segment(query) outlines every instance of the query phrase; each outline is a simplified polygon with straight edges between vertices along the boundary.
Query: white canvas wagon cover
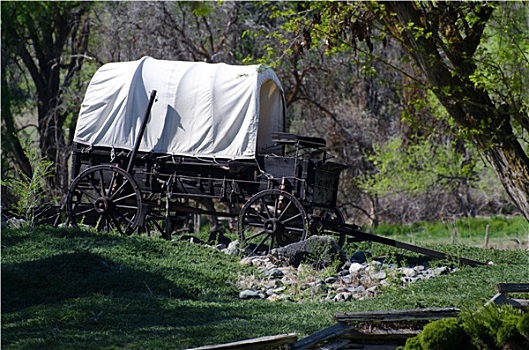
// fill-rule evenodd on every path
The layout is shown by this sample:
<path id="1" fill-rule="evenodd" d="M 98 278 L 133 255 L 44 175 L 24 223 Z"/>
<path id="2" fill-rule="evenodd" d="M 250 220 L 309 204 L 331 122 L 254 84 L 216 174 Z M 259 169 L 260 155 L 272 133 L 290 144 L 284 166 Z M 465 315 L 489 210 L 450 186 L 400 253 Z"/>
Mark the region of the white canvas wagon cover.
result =
<path id="1" fill-rule="evenodd" d="M 157 95 L 139 150 L 143 151 L 185 156 L 236 159 L 250 159 L 272 146 L 271 133 L 284 131 L 284 119 L 285 109 L 281 84 L 273 71 L 257 65 L 243 66 L 160 60 L 145 57 L 137 61 L 104 64 L 93 76 L 81 107 L 73 141 L 89 146 L 101 146 L 132 150 L 141 126 L 152 90 L 157 90 Z"/>

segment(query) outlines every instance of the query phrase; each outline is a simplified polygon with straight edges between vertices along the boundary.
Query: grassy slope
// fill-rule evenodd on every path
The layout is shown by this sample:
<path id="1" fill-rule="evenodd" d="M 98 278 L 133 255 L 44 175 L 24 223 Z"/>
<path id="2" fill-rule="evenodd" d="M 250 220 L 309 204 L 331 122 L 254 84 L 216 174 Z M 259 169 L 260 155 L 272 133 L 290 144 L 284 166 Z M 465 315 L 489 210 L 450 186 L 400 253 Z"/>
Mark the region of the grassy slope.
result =
<path id="1" fill-rule="evenodd" d="M 494 287 L 497 282 L 529 282 L 529 251 L 497 251 L 449 246 L 436 247 L 449 252 L 484 261 L 493 260 L 495 265 L 476 268 L 461 267 L 456 273 L 417 283 L 407 288 L 388 289 L 377 298 L 349 303 L 271 303 L 264 301 L 240 301 L 233 283 L 239 273 L 252 273 L 251 269 L 241 267 L 236 257 L 230 257 L 212 249 L 183 242 L 168 242 L 144 237 L 124 237 L 67 229 L 39 229 L 6 230 L 2 231 L 2 349 L 177 349 L 238 340 L 260 336 L 294 332 L 303 337 L 333 324 L 333 312 L 445 306 L 470 308 L 481 304 L 495 294 Z M 374 254 L 393 252 L 381 246 L 369 245 Z"/>

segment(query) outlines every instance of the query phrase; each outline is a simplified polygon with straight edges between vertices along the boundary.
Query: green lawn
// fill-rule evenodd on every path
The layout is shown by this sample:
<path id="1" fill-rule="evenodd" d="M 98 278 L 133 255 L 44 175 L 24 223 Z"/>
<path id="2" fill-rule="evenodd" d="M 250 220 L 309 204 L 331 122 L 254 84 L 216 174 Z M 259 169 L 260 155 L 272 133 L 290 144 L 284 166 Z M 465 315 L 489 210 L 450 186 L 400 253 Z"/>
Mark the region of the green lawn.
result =
<path id="1" fill-rule="evenodd" d="M 493 261 L 494 265 L 471 268 L 462 266 L 455 273 L 416 283 L 406 288 L 388 288 L 378 298 L 344 303 L 329 303 L 307 302 L 300 304 L 283 302 L 273 303 L 259 300 L 240 301 L 233 283 L 239 274 L 250 274 L 256 271 L 238 264 L 239 259 L 209 248 L 182 241 L 169 242 L 147 237 L 129 237 L 68 229 L 29 228 L 3 230 L 2 238 L 2 349 L 180 349 L 270 335 L 295 332 L 301 338 L 333 324 L 333 314 L 337 312 L 425 307 L 448 307 L 471 308 L 481 305 L 495 294 L 495 284 L 499 282 L 529 282 L 529 252 L 524 250 L 498 251 L 458 245 L 436 245 L 431 247 L 453 254 L 482 261 Z M 375 255 L 389 255 L 410 261 L 418 255 L 373 244 L 363 243 L 346 247 L 349 254 L 357 249 L 370 250 Z"/>
<path id="2" fill-rule="evenodd" d="M 450 244 L 456 243 L 481 247 L 485 246 L 487 227 L 488 225 L 488 241 L 487 243 L 489 248 L 521 248 L 529 249 L 529 223 L 522 216 L 515 216 L 513 217 L 469 218 L 462 218 L 445 222 L 420 222 L 409 225 L 393 225 L 383 224 L 373 230 L 373 233 L 393 238 L 405 242 L 414 244 L 418 243 L 423 244 L 427 243 Z"/>

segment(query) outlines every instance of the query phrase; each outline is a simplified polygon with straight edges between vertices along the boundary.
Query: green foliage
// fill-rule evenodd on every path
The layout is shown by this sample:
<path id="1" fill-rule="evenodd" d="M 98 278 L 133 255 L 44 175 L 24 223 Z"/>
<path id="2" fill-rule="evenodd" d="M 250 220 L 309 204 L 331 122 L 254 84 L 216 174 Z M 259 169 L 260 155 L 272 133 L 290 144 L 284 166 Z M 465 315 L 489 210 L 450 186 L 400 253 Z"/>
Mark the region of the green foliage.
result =
<path id="1" fill-rule="evenodd" d="M 417 336 L 409 338 L 406 341 L 404 349 L 407 350 L 422 350 L 422 346 L 420 336 Z"/>
<path id="2" fill-rule="evenodd" d="M 516 344 L 523 345 L 524 339 L 520 333 L 517 328 L 518 323 L 522 316 L 510 314 L 512 315 L 508 315 L 501 320 L 501 325 L 497 332 L 496 340 L 497 344 L 504 347 L 508 346 L 510 348 L 516 347 Z"/>
<path id="3" fill-rule="evenodd" d="M 480 45 L 476 53 L 477 68 L 470 76 L 471 81 L 479 87 L 491 92 L 491 96 L 499 104 L 508 102 L 522 109 L 529 107 L 529 93 L 527 88 L 529 73 L 529 29 L 526 20 L 529 15 L 529 8 L 526 4 L 514 3 L 509 6 L 498 6 L 496 10 L 495 15 L 486 28 Z"/>
<path id="4" fill-rule="evenodd" d="M 402 138 L 396 137 L 389 140 L 384 146 L 374 148 L 374 154 L 367 156 L 368 161 L 372 162 L 377 171 L 369 177 L 358 180 L 360 187 L 374 195 L 381 196 L 392 193 L 401 193 L 418 194 L 427 192 L 435 188 L 457 185 L 459 180 L 466 179 L 474 181 L 476 161 L 470 161 L 454 150 L 451 145 L 434 144 L 427 140 L 420 140 L 405 147 Z"/>
<path id="5" fill-rule="evenodd" d="M 517 329 L 520 333 L 520 334 L 526 338 L 529 343 L 529 312 L 526 312 L 520 317 L 517 325 Z"/>
<path id="6" fill-rule="evenodd" d="M 460 321 L 456 318 L 446 318 L 429 323 L 424 328 L 420 336 L 420 341 L 423 349 L 428 350 L 461 349 L 464 349 L 468 342 L 468 338 Z"/>
<path id="7" fill-rule="evenodd" d="M 25 146 L 25 153 L 30 162 L 33 170 L 32 177 L 29 177 L 20 171 L 10 174 L 2 173 L 1 185 L 6 188 L 15 200 L 13 209 L 16 217 L 24 220 L 29 225 L 33 225 L 35 218 L 35 209 L 43 204 L 45 201 L 49 203 L 53 202 L 48 196 L 45 191 L 46 185 L 46 179 L 53 175 L 53 162 L 47 160 L 38 156 L 38 150 L 29 146 Z"/>
<path id="8" fill-rule="evenodd" d="M 527 322 L 529 313 L 523 313 L 520 309 L 515 309 L 510 306 L 500 306 L 492 304 L 484 307 L 480 307 L 475 311 L 466 311 L 461 314 L 461 318 L 449 318 L 436 321 L 427 324 L 418 336 L 408 339 L 404 349 L 410 350 L 419 349 L 487 349 L 491 350 L 510 349 L 529 349 L 529 338 L 523 337 L 520 324 Z"/>
<path id="9" fill-rule="evenodd" d="M 474 347 L 482 349 L 500 349 L 517 342 L 521 344 L 524 342 L 520 333 L 516 327 L 522 315 L 522 311 L 509 306 L 499 306 L 491 304 L 481 308 L 474 312 L 470 311 L 463 312 L 461 316 L 464 322 L 464 327 L 467 333 L 471 337 L 471 341 Z"/>

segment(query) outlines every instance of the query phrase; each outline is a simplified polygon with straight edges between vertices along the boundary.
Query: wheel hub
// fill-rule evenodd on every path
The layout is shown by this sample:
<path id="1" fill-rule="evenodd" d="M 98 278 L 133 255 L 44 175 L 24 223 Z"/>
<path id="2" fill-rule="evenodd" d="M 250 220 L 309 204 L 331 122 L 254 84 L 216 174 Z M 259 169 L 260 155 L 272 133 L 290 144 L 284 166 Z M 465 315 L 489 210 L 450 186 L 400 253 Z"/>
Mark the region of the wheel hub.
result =
<path id="1" fill-rule="evenodd" d="M 106 213 L 109 210 L 111 202 L 110 198 L 106 197 L 99 197 L 94 203 L 94 208 L 97 213 L 100 214 Z"/>
<path id="2" fill-rule="evenodd" d="M 277 235 L 278 234 L 282 233 L 284 230 L 284 225 L 278 220 L 273 218 L 265 221 L 264 226 L 265 231 L 269 234 Z"/>

